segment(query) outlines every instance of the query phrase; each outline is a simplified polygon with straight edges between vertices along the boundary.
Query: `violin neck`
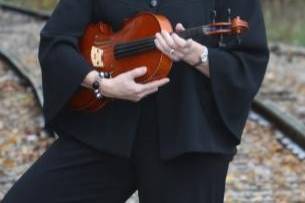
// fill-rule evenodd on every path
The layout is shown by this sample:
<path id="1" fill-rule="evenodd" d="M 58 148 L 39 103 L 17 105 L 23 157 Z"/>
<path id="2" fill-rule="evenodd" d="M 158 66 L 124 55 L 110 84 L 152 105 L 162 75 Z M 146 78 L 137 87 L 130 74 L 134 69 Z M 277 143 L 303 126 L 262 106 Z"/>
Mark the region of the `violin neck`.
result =
<path id="1" fill-rule="evenodd" d="M 178 33 L 177 34 L 181 37 L 185 39 L 195 37 L 193 36 L 203 35 L 201 34 L 205 35 L 209 35 L 208 34 L 210 30 L 210 27 L 205 25 L 203 26 L 201 26 L 189 28 L 185 30 Z"/>
<path id="2" fill-rule="evenodd" d="M 114 50 L 114 54 L 117 59 L 130 56 L 147 51 L 148 51 L 152 50 L 156 48 L 154 43 L 155 37 L 149 37 L 140 40 L 132 41 L 134 42 L 121 43 L 116 45 Z M 210 27 L 205 25 L 204 26 L 200 26 L 187 29 L 176 34 L 185 39 L 204 34 L 204 35 L 208 35 L 209 30 L 210 32 Z"/>

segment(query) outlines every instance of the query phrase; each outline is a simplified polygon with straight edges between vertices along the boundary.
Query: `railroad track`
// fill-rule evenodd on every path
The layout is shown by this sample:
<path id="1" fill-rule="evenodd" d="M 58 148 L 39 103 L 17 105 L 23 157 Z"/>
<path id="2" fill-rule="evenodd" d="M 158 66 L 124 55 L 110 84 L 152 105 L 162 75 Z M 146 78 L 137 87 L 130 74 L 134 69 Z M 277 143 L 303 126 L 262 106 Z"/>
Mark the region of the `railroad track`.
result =
<path id="1" fill-rule="evenodd" d="M 50 17 L 51 13 L 49 12 L 42 11 L 38 10 L 30 9 L 20 6 L 17 5 L 13 3 L 4 2 L 0 2 L 0 5 L 2 8 L 3 9 L 14 11 L 37 18 L 43 19 L 46 20 Z"/>
<path id="2" fill-rule="evenodd" d="M 296 150 L 296 147 L 291 147 L 295 143 L 299 146 L 305 148 L 305 130 L 304 123 L 296 117 L 284 111 L 274 102 L 258 95 L 253 104 L 253 111 L 250 115 L 250 120 L 255 121 L 254 124 L 250 121 L 247 126 L 246 133 L 255 134 L 251 136 L 247 136 L 243 142 L 245 146 L 240 148 L 239 153 L 228 177 L 228 184 L 230 189 L 226 198 L 227 202 L 237 202 L 235 194 L 240 188 L 245 194 L 238 198 L 239 202 L 250 202 L 251 194 L 254 193 L 253 199 L 257 199 L 257 196 L 261 196 L 262 200 L 257 202 L 274 202 L 270 200 L 272 195 L 261 192 L 254 192 L 251 184 L 244 186 L 244 179 L 239 179 L 241 172 L 250 177 L 255 169 L 247 162 L 252 162 L 257 164 L 261 162 L 260 160 L 267 156 L 257 148 L 264 146 L 267 150 L 272 141 L 272 154 L 280 150 L 280 156 L 285 156 L 285 159 L 293 159 L 289 154 L 281 149 L 273 139 L 264 137 L 260 134 L 267 132 L 275 136 L 282 144 L 286 148 L 301 160 L 305 159 L 305 154 L 300 150 Z M 49 17 L 50 13 L 39 12 L 8 4 L 4 4 L 0 3 L 1 8 L 0 13 L 0 60 L 6 63 L 34 90 L 34 94 L 38 104 L 42 107 L 43 101 L 41 83 L 41 75 L 39 65 L 36 58 L 37 52 L 38 37 L 37 34 L 45 22 Z M 305 55 L 302 49 L 292 49 L 288 51 L 277 44 L 272 44 L 271 47 L 272 52 L 281 55 L 304 57 Z M 264 180 L 260 180 L 258 188 L 263 188 L 263 191 L 273 191 L 272 185 L 268 183 L 268 177 Z M 268 160 L 263 164 L 267 166 L 271 159 L 279 155 L 272 155 L 268 152 Z M 290 199 L 304 196 L 295 192 Z M 302 162 L 294 159 L 291 164 L 301 164 Z M 260 154 L 258 159 L 252 157 L 255 153 Z M 280 177 L 284 176 L 284 172 L 278 172 Z M 276 198 L 281 196 L 283 194 L 275 194 Z M 289 176 L 288 182 L 294 179 Z M 267 119 L 267 124 L 265 123 L 263 118 Z M 296 187 L 293 191 L 299 191 Z M 10 178 L 15 181 L 17 178 Z M 255 124 L 255 122 L 260 123 L 264 124 Z M 283 133 L 276 130 L 280 129 Z M 249 161 L 252 158 L 256 160 Z M 301 202 L 297 199 L 295 200 Z"/>

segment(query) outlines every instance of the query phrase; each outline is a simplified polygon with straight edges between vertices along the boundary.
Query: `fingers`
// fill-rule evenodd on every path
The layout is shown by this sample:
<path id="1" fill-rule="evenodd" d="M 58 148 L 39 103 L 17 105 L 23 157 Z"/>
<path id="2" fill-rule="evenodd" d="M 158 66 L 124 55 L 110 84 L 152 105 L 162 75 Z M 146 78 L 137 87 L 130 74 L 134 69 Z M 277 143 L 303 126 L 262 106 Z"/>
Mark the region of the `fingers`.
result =
<path id="1" fill-rule="evenodd" d="M 144 96 L 145 97 L 150 94 L 154 93 L 158 91 L 158 88 L 152 88 L 154 89 L 149 89 L 149 90 L 142 92 L 139 96 L 141 100 Z"/>
<path id="2" fill-rule="evenodd" d="M 169 78 L 162 78 L 164 79 L 156 80 L 151 82 L 145 83 L 147 84 L 142 84 L 143 90 L 146 91 L 151 89 L 158 88 L 166 84 L 170 81 Z"/>
<path id="3" fill-rule="evenodd" d="M 186 44 L 186 40 L 182 38 L 175 33 L 173 33 L 172 36 L 174 42 L 176 43 L 179 48 L 184 48 L 184 47 Z"/>
<path id="4" fill-rule="evenodd" d="M 184 49 L 189 49 L 187 50 L 191 49 L 191 48 L 193 44 L 193 40 L 190 38 L 186 40 L 186 45 L 185 43 Z"/>
<path id="5" fill-rule="evenodd" d="M 136 101 L 136 102 L 141 100 L 141 99 L 149 94 L 151 94 L 158 91 L 159 87 L 160 87 L 166 84 L 170 81 L 169 78 L 162 78 L 164 79 L 157 80 L 144 84 L 142 84 L 136 83 L 136 86 L 134 86 L 135 91 L 135 95 L 133 96 L 132 97 L 132 101 Z"/>
<path id="6" fill-rule="evenodd" d="M 171 59 L 175 61 L 179 61 L 180 59 L 180 55 L 175 51 L 172 54 L 170 50 L 174 49 L 175 50 L 176 46 L 174 41 L 168 32 L 162 31 L 160 32 L 162 33 L 157 33 L 155 43 L 157 48 L 162 52 L 171 58 Z"/>
<path id="7" fill-rule="evenodd" d="M 192 43 L 192 39 L 188 39 L 186 40 L 182 38 L 175 33 L 173 34 L 172 35 L 173 41 L 175 42 L 176 46 L 184 52 L 190 51 L 189 50 L 191 47 Z"/>
<path id="8" fill-rule="evenodd" d="M 154 80 L 154 81 L 143 84 L 136 83 L 135 89 L 136 89 L 138 94 L 142 94 L 140 93 L 147 91 L 157 88 L 158 88 L 168 83 L 169 82 L 169 78 L 164 78 L 160 80 Z"/>
<path id="9" fill-rule="evenodd" d="M 185 56 L 189 54 L 191 51 L 193 43 L 193 41 L 191 38 L 187 40 L 184 39 L 178 35 L 179 34 L 173 33 L 171 34 L 167 32 L 162 30 L 160 33 L 156 33 L 156 37 L 155 42 L 157 48 L 162 52 L 168 56 L 173 60 L 176 61 L 180 61 L 181 59 L 185 59 Z M 185 29 L 181 23 L 176 24 L 176 32 L 181 31 L 185 30 Z"/>
<path id="10" fill-rule="evenodd" d="M 165 39 L 164 40 L 163 35 L 160 34 L 162 33 L 157 33 L 156 36 L 156 40 L 158 45 L 158 49 L 159 47 L 163 52 L 167 53 L 169 52 L 171 48 L 170 47 L 167 43 Z"/>
<path id="11" fill-rule="evenodd" d="M 162 31 L 161 30 L 161 34 L 163 38 L 164 38 L 166 43 L 170 50 L 172 49 L 176 50 L 172 53 L 169 53 L 171 58 L 176 61 L 178 61 L 182 58 L 184 54 L 183 53 L 182 54 L 180 48 L 179 50 L 177 44 L 173 39 L 173 38 L 168 32 Z M 174 35 L 178 36 L 177 34 Z M 181 39 L 183 38 L 178 37 Z"/>
<path id="12" fill-rule="evenodd" d="M 161 33 L 162 36 L 167 46 L 171 49 L 171 48 L 175 49 L 176 48 L 174 40 L 172 38 L 169 33 L 162 30 Z"/>
<path id="13" fill-rule="evenodd" d="M 177 32 L 184 31 L 185 30 L 184 26 L 180 23 L 177 23 L 175 29 Z"/>
<path id="14" fill-rule="evenodd" d="M 161 45 L 161 44 L 159 40 L 155 40 L 155 44 L 158 49 L 163 53 L 169 57 L 173 60 L 175 61 L 179 61 L 180 59 L 175 53 L 174 51 L 174 53 L 170 53 L 171 48 L 167 47 L 169 46 Z"/>
<path id="15" fill-rule="evenodd" d="M 145 75 L 147 71 L 147 67 L 145 66 L 141 66 L 143 67 L 139 67 L 126 72 L 125 74 L 128 74 L 126 75 L 133 79 L 141 76 Z"/>
<path id="16" fill-rule="evenodd" d="M 146 91 L 156 88 L 158 88 L 166 84 L 170 81 L 169 78 L 163 78 L 163 79 L 152 81 L 144 84 L 136 83 L 135 89 L 136 88 L 138 93 L 140 93 L 144 91 Z"/>

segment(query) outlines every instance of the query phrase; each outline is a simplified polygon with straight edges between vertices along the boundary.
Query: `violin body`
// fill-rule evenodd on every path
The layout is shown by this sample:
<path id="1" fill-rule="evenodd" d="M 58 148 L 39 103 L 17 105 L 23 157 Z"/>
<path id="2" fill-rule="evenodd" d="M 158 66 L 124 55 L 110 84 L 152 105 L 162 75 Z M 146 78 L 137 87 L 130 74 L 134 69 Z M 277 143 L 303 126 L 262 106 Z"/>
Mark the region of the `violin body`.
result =
<path id="1" fill-rule="evenodd" d="M 113 34 L 111 27 L 105 23 L 91 24 L 87 27 L 79 43 L 80 51 L 87 62 L 96 70 L 110 72 L 113 78 L 114 77 L 119 74 L 141 66 L 147 66 L 147 72 L 143 77 L 136 78 L 136 82 L 143 83 L 166 77 L 169 73 L 172 65 L 172 60 L 157 49 L 152 49 L 138 53 L 125 57 L 116 58 L 114 54 L 115 45 L 120 43 L 134 41 L 149 37 L 154 37 L 155 33 L 165 30 L 169 32 L 173 31 L 172 25 L 170 23 L 164 16 L 158 15 L 148 12 L 142 12 L 130 19 L 126 20 L 121 30 Z M 96 111 L 105 106 L 111 99 L 106 98 L 98 99 L 97 100 L 92 90 L 81 86 L 73 96 L 70 102 L 70 107 L 75 110 Z"/>

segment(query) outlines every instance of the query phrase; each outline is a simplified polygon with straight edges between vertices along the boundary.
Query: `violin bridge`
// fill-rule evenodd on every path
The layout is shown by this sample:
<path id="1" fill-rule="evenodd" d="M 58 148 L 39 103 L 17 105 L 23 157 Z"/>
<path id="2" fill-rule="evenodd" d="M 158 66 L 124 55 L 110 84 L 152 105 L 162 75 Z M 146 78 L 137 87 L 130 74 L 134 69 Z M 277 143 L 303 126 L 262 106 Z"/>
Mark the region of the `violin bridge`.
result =
<path id="1" fill-rule="evenodd" d="M 104 53 L 103 49 L 101 49 L 95 46 L 92 46 L 91 51 L 91 61 L 93 66 L 96 67 L 104 67 L 104 63 L 103 60 Z"/>

